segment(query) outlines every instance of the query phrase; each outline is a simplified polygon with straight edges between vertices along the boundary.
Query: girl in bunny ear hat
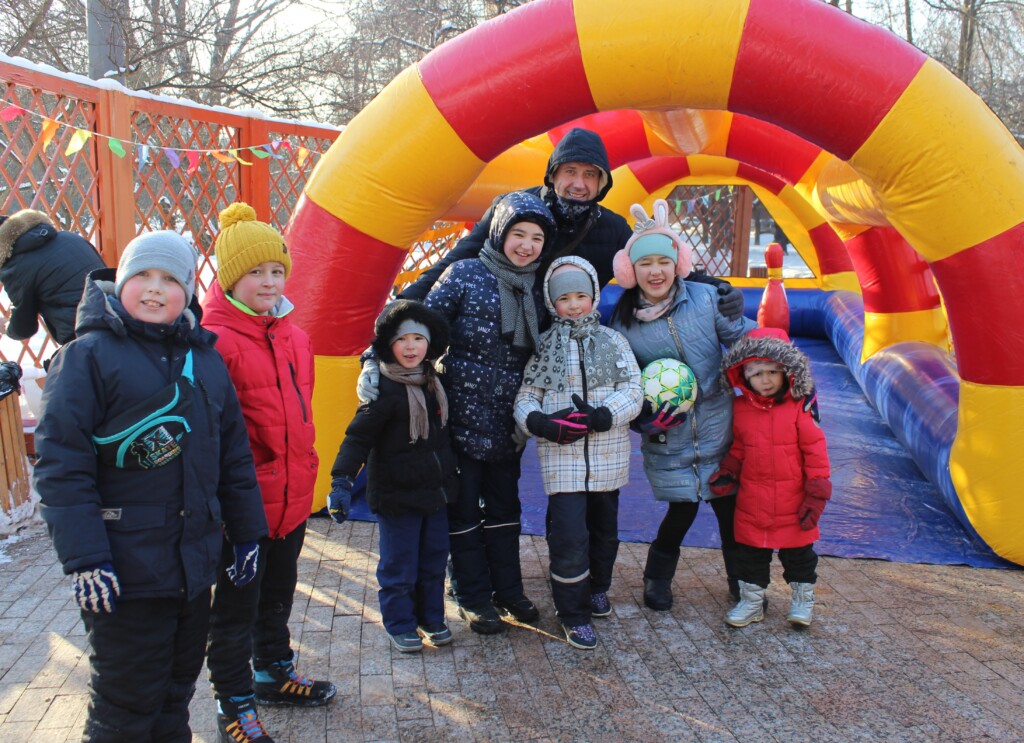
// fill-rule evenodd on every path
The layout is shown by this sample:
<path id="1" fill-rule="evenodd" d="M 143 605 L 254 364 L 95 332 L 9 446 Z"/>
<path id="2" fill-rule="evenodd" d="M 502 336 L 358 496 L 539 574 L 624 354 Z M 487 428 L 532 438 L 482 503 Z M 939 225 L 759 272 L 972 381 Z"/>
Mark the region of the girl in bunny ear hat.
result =
<path id="1" fill-rule="evenodd" d="M 739 591 L 734 569 L 733 515 L 736 496 L 715 496 L 707 483 L 730 446 L 732 425 L 732 390 L 724 387 L 719 380 L 723 345 L 729 347 L 757 325 L 742 316 L 731 320 L 718 311 L 718 292 L 715 286 L 682 279 L 691 272 L 692 250 L 669 225 L 669 206 L 662 198 L 653 203 L 653 217 L 649 217 L 641 205 L 635 203 L 630 209 L 637 222 L 632 236 L 614 258 L 614 273 L 624 291 L 612 315 L 610 325 L 626 337 L 641 369 L 657 359 L 674 358 L 688 365 L 697 378 L 700 395 L 689 412 L 676 414 L 674 410 L 654 409 L 648 401 L 632 426 L 641 433 L 644 468 L 656 499 L 670 504 L 649 551 L 644 574 L 644 603 L 652 609 L 667 610 L 672 606 L 671 583 L 679 558 L 679 545 L 696 517 L 700 501 L 709 500 L 717 517 L 730 592 Z"/>

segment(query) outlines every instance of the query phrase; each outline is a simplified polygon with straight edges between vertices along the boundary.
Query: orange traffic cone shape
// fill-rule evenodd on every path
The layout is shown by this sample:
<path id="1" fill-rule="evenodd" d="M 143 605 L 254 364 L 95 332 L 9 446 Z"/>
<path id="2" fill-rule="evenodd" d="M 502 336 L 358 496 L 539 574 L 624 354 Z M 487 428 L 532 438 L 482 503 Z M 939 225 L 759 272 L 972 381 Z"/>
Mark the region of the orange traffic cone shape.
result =
<path id="1" fill-rule="evenodd" d="M 788 301 L 782 279 L 783 249 L 779 243 L 773 242 L 766 249 L 765 258 L 768 270 L 768 281 L 762 296 L 757 315 L 757 320 L 760 327 L 773 327 L 783 329 L 788 335 L 790 322 Z"/>

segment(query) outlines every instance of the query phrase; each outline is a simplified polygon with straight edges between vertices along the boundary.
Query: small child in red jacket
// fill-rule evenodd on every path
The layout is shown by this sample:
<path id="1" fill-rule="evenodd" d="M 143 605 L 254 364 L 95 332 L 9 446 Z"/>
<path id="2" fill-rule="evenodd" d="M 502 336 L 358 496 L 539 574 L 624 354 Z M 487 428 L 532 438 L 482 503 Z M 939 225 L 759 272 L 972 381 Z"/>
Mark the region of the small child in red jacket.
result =
<path id="1" fill-rule="evenodd" d="M 785 332 L 776 328 L 758 328 L 737 342 L 723 358 L 723 373 L 727 384 L 739 389 L 733 408 L 733 445 L 710 482 L 713 491 L 720 494 L 737 493 L 735 517 L 736 567 L 740 590 L 740 602 L 726 614 L 725 623 L 736 628 L 763 620 L 764 595 L 770 580 L 770 566 L 773 550 L 778 549 L 786 582 L 792 586 L 792 602 L 786 618 L 794 627 L 808 626 L 812 621 L 817 560 L 813 545 L 819 537 L 818 520 L 831 494 L 830 470 L 825 437 L 817 421 L 813 382 L 807 357 L 793 345 Z"/>
<path id="2" fill-rule="evenodd" d="M 333 683 L 310 679 L 296 671 L 288 626 L 297 580 L 297 566 L 312 505 L 318 462 L 311 406 L 314 377 L 312 348 L 308 336 L 288 318 L 294 306 L 282 293 L 293 263 L 282 235 L 269 224 L 257 221 L 255 209 L 238 201 L 220 212 L 220 232 L 214 244 L 219 273 L 203 302 L 202 325 L 217 334 L 216 349 L 224 359 L 241 403 L 270 535 L 261 541 L 256 580 L 244 588 L 234 587 L 221 572 L 214 595 L 207 662 L 218 705 L 218 724 L 222 740 L 242 741 L 271 739 L 263 728 L 255 705 L 324 706 L 337 692 Z"/>

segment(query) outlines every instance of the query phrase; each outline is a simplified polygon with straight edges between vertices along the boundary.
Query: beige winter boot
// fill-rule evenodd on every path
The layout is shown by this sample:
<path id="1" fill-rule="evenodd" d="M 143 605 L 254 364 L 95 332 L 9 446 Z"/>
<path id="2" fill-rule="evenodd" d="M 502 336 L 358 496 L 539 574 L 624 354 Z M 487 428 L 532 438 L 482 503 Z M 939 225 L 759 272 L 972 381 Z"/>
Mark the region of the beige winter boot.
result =
<path id="1" fill-rule="evenodd" d="M 740 599 L 736 606 L 726 614 L 724 621 L 730 626 L 739 628 L 744 627 L 754 622 L 759 622 L 763 620 L 764 616 L 763 600 L 766 589 L 755 584 L 739 581 Z"/>
<path id="2" fill-rule="evenodd" d="M 815 596 L 814 595 L 814 584 L 793 582 L 791 586 L 792 590 L 792 599 L 789 611 L 786 618 L 794 627 L 801 626 L 805 627 L 810 625 L 812 621 Z"/>

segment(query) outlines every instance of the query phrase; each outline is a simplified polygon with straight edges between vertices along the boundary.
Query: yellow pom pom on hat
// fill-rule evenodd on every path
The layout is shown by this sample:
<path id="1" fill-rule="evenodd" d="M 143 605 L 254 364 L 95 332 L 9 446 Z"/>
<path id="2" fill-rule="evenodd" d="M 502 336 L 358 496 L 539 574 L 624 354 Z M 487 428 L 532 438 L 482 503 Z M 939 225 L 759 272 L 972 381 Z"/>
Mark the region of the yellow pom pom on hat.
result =
<path id="1" fill-rule="evenodd" d="M 269 224 L 258 221 L 255 209 L 243 202 L 235 202 L 219 213 L 220 231 L 213 245 L 218 265 L 218 280 L 223 290 L 228 291 L 252 268 L 264 262 L 275 261 L 284 265 L 286 278 L 291 273 L 292 261 L 282 235 Z"/>

